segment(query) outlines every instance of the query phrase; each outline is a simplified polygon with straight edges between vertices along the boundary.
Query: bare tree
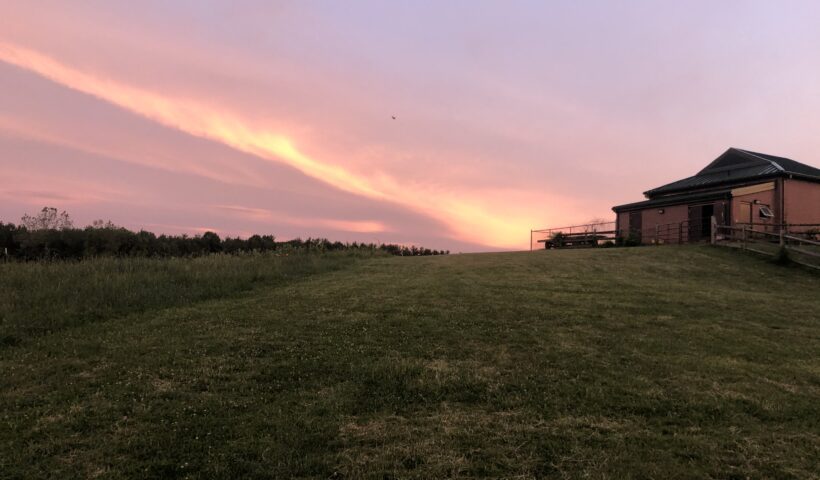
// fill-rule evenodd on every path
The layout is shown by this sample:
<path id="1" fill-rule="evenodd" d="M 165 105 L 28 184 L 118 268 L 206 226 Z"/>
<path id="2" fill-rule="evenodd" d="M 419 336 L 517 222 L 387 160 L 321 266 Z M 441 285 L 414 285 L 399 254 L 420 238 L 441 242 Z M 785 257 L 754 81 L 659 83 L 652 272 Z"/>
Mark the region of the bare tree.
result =
<path id="1" fill-rule="evenodd" d="M 93 220 L 93 221 L 90 227 L 94 229 L 116 229 L 119 227 L 110 220 L 105 221 L 101 219 Z"/>
<path id="2" fill-rule="evenodd" d="M 29 230 L 63 230 L 73 228 L 73 223 L 69 215 L 66 211 L 59 212 L 55 207 L 45 207 L 35 216 L 25 214 L 21 219 L 21 224 Z"/>

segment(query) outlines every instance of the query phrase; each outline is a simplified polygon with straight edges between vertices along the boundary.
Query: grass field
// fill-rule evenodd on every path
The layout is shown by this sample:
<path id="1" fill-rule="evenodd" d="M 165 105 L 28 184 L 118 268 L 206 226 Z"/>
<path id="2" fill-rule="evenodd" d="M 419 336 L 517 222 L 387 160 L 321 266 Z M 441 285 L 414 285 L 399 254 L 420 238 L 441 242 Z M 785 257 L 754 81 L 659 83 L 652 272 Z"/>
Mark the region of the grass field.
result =
<path id="1" fill-rule="evenodd" d="M 700 246 L 560 251 L 405 258 L 323 258 L 292 260 L 293 275 L 282 275 L 281 258 L 205 259 L 170 267 L 160 261 L 139 265 L 107 259 L 108 264 L 0 265 L 0 285 L 15 298 L 0 304 L 7 344 L 0 349 L 0 478 L 438 478 L 447 477 L 542 478 L 820 478 L 820 275 L 779 265 L 739 252 Z M 213 287 L 222 278 L 233 278 L 231 287 Z M 244 277 L 254 269 L 273 273 Z M 99 290 L 106 301 L 92 299 Z"/>
<path id="2" fill-rule="evenodd" d="M 249 290 L 256 285 L 271 286 L 293 281 L 312 274 L 335 270 L 352 264 L 355 259 L 372 255 L 368 253 L 348 251 L 321 255 L 298 254 L 283 256 L 271 254 L 215 255 L 206 257 L 154 259 L 150 258 L 134 258 L 122 259 L 106 257 L 83 261 L 0 264 L 0 345 L 15 345 L 29 338 L 51 333 L 84 323 L 222 297 Z"/>

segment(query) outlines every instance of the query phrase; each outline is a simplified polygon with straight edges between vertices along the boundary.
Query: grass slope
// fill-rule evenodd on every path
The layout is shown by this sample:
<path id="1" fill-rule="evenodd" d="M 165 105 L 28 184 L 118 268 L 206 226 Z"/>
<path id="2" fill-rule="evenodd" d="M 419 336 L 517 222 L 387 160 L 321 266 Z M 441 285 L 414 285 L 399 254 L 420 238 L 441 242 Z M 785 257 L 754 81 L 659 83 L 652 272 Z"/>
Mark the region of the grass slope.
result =
<path id="1" fill-rule="evenodd" d="M 231 296 L 80 323 L 0 351 L 0 477 L 199 478 L 431 478 L 452 477 L 573 478 L 817 478 L 820 467 L 820 277 L 734 252 L 704 246 L 365 259 L 344 269 L 254 288 Z"/>

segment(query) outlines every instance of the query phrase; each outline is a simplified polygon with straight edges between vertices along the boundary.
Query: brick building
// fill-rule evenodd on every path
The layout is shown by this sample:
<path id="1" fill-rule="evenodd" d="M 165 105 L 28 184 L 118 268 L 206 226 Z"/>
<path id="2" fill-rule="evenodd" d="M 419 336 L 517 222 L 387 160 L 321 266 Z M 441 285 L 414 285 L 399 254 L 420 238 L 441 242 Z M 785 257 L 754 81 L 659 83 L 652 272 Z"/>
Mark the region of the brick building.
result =
<path id="1" fill-rule="evenodd" d="M 820 224 L 820 169 L 790 159 L 731 148 L 695 175 L 644 192 L 647 200 L 613 207 L 616 214 L 616 230 L 619 236 L 637 238 L 643 243 L 696 241 L 709 238 L 711 231 L 711 218 L 713 215 L 719 225 L 748 225 L 755 230 L 775 230 L 788 225 L 792 230 L 799 230 L 801 225 Z"/>

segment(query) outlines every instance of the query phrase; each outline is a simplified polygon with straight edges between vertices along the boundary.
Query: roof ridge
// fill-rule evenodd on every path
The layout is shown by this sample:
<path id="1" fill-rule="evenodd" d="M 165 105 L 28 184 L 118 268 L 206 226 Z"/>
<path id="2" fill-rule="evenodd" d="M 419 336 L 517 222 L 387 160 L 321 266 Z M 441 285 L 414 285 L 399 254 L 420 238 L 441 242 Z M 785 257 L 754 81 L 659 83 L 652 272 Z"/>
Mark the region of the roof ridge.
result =
<path id="1" fill-rule="evenodd" d="M 769 163 L 776 167 L 780 172 L 785 172 L 785 168 L 777 162 L 768 158 L 764 157 L 760 155 L 769 155 L 767 154 L 763 154 L 733 147 L 729 148 L 743 153 L 750 156 L 760 159 Z"/>

